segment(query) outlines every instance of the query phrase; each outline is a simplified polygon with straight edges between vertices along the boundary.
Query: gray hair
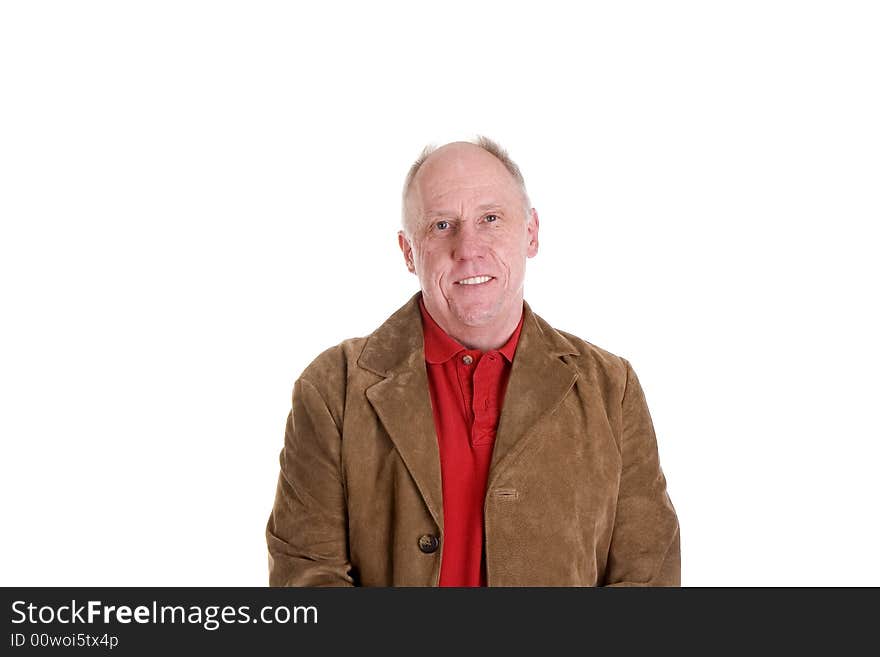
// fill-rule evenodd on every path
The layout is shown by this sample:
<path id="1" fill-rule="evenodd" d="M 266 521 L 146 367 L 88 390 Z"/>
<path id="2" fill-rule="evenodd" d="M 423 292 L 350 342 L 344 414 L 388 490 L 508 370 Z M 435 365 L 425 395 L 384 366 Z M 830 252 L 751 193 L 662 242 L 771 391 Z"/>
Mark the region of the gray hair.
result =
<path id="1" fill-rule="evenodd" d="M 526 217 L 528 218 L 530 203 L 525 184 L 524 178 L 519 167 L 510 157 L 506 150 L 498 143 L 484 136 L 478 135 L 475 139 L 467 142 L 482 148 L 499 160 L 520 186 L 524 200 Z M 402 193 L 402 226 L 405 233 L 409 234 L 407 223 L 407 200 L 414 178 L 427 158 L 439 148 L 435 144 L 428 144 L 422 151 L 410 168 L 406 176 Z"/>

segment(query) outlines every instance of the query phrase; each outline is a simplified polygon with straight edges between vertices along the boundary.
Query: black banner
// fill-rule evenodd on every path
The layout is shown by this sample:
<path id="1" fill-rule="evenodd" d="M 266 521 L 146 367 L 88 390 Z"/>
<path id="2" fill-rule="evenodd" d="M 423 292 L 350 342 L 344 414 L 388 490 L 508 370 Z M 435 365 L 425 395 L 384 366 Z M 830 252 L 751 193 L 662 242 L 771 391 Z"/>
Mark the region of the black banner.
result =
<path id="1" fill-rule="evenodd" d="M 773 643 L 786 648 L 805 640 L 813 648 L 860 647 L 876 609 L 876 589 L 329 589 L 212 588 L 6 588 L 2 590 L 5 622 L 4 655 L 52 652 L 120 655 L 215 650 L 236 654 L 275 650 L 336 652 L 343 649 L 397 649 L 454 651 L 455 657 L 485 644 L 497 650 L 561 651 L 573 646 L 583 650 L 602 644 L 678 649 L 688 645 L 709 649 L 717 646 L 765 649 Z"/>

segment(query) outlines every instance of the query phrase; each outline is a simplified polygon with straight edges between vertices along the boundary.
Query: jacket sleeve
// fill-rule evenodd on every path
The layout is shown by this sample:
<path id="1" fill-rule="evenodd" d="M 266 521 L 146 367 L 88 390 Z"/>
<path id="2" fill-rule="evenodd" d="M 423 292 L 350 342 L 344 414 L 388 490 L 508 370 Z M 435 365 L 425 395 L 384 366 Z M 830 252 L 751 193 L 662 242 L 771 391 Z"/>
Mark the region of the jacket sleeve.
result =
<path id="1" fill-rule="evenodd" d="M 341 439 L 340 430 L 324 400 L 314 385 L 300 377 L 294 385 L 292 408 L 288 416 L 283 447 L 280 456 L 280 471 L 274 504 L 266 529 L 270 586 L 354 586 L 348 554 L 347 517 L 343 479 L 341 469 Z"/>
<path id="2" fill-rule="evenodd" d="M 622 428 L 621 445 L 622 467 L 616 514 L 605 575 L 605 586 L 680 586 L 680 540 L 678 519 L 666 489 L 666 479 L 660 466 L 655 433 L 644 394 L 634 370 L 628 361 L 623 359 L 626 366 L 626 381 L 622 404 Z"/>

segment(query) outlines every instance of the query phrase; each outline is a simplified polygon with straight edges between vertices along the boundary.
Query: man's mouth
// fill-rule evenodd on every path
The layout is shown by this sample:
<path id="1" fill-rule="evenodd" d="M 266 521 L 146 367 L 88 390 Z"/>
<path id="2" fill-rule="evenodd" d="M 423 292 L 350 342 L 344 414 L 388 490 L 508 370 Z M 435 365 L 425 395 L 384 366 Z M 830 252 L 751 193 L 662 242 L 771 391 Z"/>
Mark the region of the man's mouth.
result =
<path id="1" fill-rule="evenodd" d="M 477 276 L 464 279 L 456 282 L 456 284 L 461 285 L 477 285 L 484 284 L 494 279 L 494 277 L 486 275 L 481 276 Z"/>

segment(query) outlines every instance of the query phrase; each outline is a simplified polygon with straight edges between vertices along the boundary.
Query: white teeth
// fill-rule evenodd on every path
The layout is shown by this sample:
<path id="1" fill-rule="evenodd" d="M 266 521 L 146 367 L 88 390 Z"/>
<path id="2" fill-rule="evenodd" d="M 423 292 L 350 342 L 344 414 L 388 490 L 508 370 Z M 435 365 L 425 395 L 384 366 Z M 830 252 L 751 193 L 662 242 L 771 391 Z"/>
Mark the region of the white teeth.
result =
<path id="1" fill-rule="evenodd" d="M 467 285 L 481 284 L 487 282 L 493 278 L 490 276 L 480 276 L 464 279 L 458 282 L 458 284 Z"/>

